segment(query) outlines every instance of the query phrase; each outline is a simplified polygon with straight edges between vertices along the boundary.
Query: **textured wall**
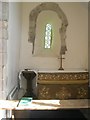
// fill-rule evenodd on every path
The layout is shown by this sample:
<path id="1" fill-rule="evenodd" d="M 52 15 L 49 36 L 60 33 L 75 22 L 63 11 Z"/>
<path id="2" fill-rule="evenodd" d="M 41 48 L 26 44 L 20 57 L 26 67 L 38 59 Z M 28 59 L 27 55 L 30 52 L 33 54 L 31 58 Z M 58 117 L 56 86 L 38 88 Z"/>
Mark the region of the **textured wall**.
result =
<path id="1" fill-rule="evenodd" d="M 6 74 L 6 70 L 7 56 L 7 46 L 8 32 L 8 12 L 9 14 L 8 7 L 8 3 L 4 3 L 0 2 L 0 98 L 6 99 L 5 98 L 6 94 L 5 90 L 7 77 Z"/>
<path id="2" fill-rule="evenodd" d="M 67 50 L 65 57 L 64 55 L 65 59 L 63 61 L 63 67 L 66 69 L 70 68 L 75 69 L 73 68 L 80 69 L 87 69 L 88 67 L 88 5 L 85 3 L 75 3 L 71 2 L 67 3 L 67 2 L 64 3 L 60 2 L 62 3 L 58 3 L 63 11 L 67 17 L 68 21 L 68 25 L 66 34 L 67 36 L 66 40 Z M 23 3 L 22 12 L 22 38 L 21 43 L 20 60 L 20 69 L 28 68 L 41 69 L 56 69 L 56 71 L 59 67 L 59 59 L 54 57 L 40 57 L 32 56 L 32 46 L 28 41 L 29 23 L 29 15 L 31 10 L 36 7 L 39 3 L 38 2 L 36 3 Z M 61 36 L 57 35 L 57 39 L 59 39 L 59 37 Z M 40 33 L 40 31 L 39 30 L 38 33 L 38 37 Z M 38 22 L 41 23 L 42 23 L 42 21 Z M 44 37 L 42 34 L 42 38 Z M 38 25 L 39 27 L 39 24 Z"/>
<path id="3" fill-rule="evenodd" d="M 6 74 L 6 70 L 7 56 L 7 47 L 8 33 L 8 11 L 9 13 L 8 8 L 8 3 L 4 2 L 6 3 L 2 3 L 0 0 L 0 99 L 6 99 L 6 89 L 5 91 L 6 87 L 6 82 L 7 78 Z M 5 115 L 6 111 L 4 110 L 0 110 L 0 119 L 1 119 L 6 117 L 6 113 Z"/>

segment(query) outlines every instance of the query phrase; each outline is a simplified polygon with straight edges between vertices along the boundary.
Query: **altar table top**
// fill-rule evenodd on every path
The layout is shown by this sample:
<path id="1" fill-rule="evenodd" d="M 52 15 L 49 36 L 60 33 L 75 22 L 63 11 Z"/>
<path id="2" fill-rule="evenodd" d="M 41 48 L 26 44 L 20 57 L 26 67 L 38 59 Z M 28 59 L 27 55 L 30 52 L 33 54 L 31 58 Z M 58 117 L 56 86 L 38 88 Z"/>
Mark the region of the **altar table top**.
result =
<path id="1" fill-rule="evenodd" d="M 19 102 L 19 100 L 0 100 L 0 110 L 50 110 L 65 109 L 77 109 L 86 108 L 90 108 L 90 99 L 71 99 L 69 100 L 32 100 L 32 101 L 29 106 L 18 106 Z"/>

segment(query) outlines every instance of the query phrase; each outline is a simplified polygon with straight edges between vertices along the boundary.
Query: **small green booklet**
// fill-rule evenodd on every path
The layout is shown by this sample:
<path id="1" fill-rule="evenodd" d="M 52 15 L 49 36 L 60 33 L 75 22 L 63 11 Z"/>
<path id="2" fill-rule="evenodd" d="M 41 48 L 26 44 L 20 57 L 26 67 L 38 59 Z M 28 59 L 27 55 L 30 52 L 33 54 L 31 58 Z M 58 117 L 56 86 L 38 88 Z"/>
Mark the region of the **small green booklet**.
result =
<path id="1" fill-rule="evenodd" d="M 31 97 L 22 97 L 19 101 L 18 106 L 29 106 L 31 103 L 33 98 Z"/>

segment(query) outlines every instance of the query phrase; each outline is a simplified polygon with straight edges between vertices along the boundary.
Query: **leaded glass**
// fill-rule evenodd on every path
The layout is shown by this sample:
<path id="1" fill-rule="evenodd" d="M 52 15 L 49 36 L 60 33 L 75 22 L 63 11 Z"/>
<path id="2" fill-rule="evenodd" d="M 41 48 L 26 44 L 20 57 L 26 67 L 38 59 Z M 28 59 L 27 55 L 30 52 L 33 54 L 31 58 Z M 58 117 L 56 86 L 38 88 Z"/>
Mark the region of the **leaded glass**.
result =
<path id="1" fill-rule="evenodd" d="M 47 48 L 51 48 L 52 35 L 52 28 L 51 24 L 46 24 L 45 33 L 45 42 L 44 47 Z"/>

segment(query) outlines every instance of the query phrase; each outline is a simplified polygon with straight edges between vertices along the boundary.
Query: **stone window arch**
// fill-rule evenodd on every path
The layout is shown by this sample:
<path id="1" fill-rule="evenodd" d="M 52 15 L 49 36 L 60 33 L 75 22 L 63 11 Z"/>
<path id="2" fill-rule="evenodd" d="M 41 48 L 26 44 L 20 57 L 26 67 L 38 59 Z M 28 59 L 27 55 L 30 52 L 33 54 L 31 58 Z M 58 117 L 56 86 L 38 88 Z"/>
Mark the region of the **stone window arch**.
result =
<path id="1" fill-rule="evenodd" d="M 57 3 L 53 2 L 45 2 L 43 3 L 42 3 L 34 8 L 30 13 L 29 18 L 29 36 L 28 41 L 32 43 L 33 47 L 32 52 L 33 55 L 34 51 L 34 47 L 36 32 L 36 28 L 37 18 L 39 14 L 39 13 L 45 10 L 50 10 L 56 12 L 56 13 L 61 21 L 62 21 L 62 24 L 60 28 L 59 27 L 59 31 L 61 39 L 61 45 L 60 54 L 65 54 L 65 53 L 67 50 L 65 39 L 66 39 L 66 30 L 68 25 L 68 21 L 66 16 L 62 10 Z"/>

